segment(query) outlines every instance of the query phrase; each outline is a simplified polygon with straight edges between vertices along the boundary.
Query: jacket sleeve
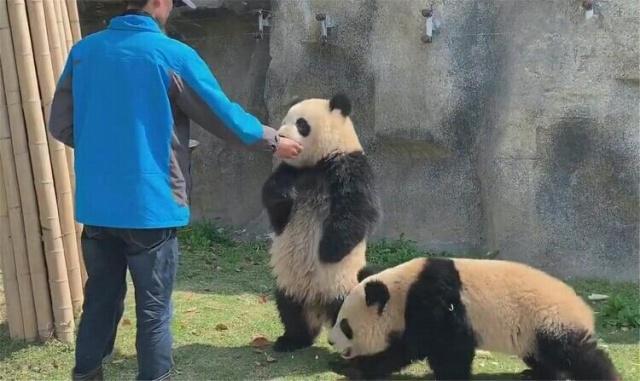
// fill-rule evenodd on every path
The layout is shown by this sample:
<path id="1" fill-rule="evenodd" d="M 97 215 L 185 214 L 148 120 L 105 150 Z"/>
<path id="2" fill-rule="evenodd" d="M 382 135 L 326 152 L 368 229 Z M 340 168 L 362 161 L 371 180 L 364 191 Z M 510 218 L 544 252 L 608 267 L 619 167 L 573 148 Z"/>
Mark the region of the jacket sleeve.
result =
<path id="1" fill-rule="evenodd" d="M 73 114 L 72 79 L 72 59 L 70 54 L 57 85 L 54 95 L 51 108 L 48 126 L 50 134 L 56 139 L 68 146 L 74 147 Z"/>
<path id="2" fill-rule="evenodd" d="M 218 82 L 206 64 L 194 50 L 189 49 L 185 55 L 182 67 L 179 73 L 170 73 L 172 82 L 172 92 L 179 108 L 191 119 L 211 133 L 224 140 L 244 146 L 254 150 L 275 150 L 277 143 L 277 134 L 275 130 L 267 126 L 262 125 L 256 117 L 247 112 L 239 105 L 228 99 Z"/>

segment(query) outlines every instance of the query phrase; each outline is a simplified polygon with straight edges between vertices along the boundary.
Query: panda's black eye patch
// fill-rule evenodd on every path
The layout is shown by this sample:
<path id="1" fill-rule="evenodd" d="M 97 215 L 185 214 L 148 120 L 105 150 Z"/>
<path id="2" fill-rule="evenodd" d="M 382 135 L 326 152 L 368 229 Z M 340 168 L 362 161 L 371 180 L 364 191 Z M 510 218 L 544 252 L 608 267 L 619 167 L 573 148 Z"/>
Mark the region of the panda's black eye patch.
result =
<path id="1" fill-rule="evenodd" d="M 344 319 L 343 318 L 340 322 L 340 327 L 344 335 L 349 339 L 353 339 L 353 332 L 349 324 L 348 320 Z"/>
<path id="2" fill-rule="evenodd" d="M 296 126 L 301 136 L 305 137 L 309 135 L 311 128 L 311 127 L 308 123 L 305 118 L 299 118 L 296 122 Z"/>

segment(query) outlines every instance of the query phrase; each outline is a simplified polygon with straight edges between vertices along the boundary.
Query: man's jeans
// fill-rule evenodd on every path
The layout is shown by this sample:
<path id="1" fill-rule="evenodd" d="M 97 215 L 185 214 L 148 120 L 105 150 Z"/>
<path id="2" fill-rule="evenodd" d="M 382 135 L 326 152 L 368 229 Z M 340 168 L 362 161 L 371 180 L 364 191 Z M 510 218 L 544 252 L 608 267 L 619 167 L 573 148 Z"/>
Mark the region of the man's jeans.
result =
<path id="1" fill-rule="evenodd" d="M 130 272 L 135 290 L 137 324 L 136 343 L 138 366 L 138 380 L 161 380 L 168 377 L 173 366 L 172 355 L 172 336 L 170 330 L 172 311 L 171 297 L 178 259 L 178 247 L 175 229 L 119 229 L 85 226 L 82 236 L 82 249 L 88 276 L 85 288 L 85 299 L 76 342 L 76 364 L 73 372 L 76 379 L 91 375 L 101 368 L 102 362 L 113 350 L 118 325 L 123 313 L 126 290 L 126 269 Z"/>

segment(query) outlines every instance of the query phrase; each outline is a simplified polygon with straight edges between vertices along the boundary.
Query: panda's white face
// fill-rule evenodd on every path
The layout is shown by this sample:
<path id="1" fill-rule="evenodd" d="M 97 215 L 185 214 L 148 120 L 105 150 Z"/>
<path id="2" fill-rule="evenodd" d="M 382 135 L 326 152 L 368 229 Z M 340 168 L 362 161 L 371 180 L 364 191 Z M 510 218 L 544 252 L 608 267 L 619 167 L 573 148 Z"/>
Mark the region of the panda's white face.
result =
<path id="1" fill-rule="evenodd" d="M 329 334 L 329 341 L 334 348 L 340 353 L 343 358 L 348 359 L 352 358 L 356 356 L 356 351 L 352 348 L 354 347 L 353 336 L 353 331 L 348 319 L 344 318 L 340 318 Z"/>
<path id="2" fill-rule="evenodd" d="M 390 297 L 388 290 L 380 281 L 370 281 L 371 285 L 367 285 L 372 278 L 367 278 L 350 292 L 340 309 L 336 323 L 329 333 L 329 343 L 346 359 L 351 359 L 360 356 L 370 355 L 384 351 L 388 346 L 388 340 L 389 334 L 401 328 L 399 324 L 403 327 L 402 315 L 398 316 L 398 311 L 394 311 L 393 306 L 389 305 Z"/>
<path id="3" fill-rule="evenodd" d="M 351 291 L 342 305 L 335 324 L 329 335 L 329 341 L 337 351 L 341 353 L 343 357 L 349 359 L 360 356 L 372 355 L 386 350 L 389 346 L 389 339 L 391 335 L 403 335 L 405 328 L 405 311 L 408 291 L 428 262 L 425 258 L 416 258 L 409 261 L 365 278 L 355 287 Z"/>
<path id="4" fill-rule="evenodd" d="M 325 99 L 307 99 L 291 107 L 282 122 L 282 126 L 278 130 L 279 135 L 296 141 L 302 144 L 303 150 L 296 158 L 284 160 L 288 164 L 299 168 L 312 166 L 325 157 L 333 153 L 348 153 L 362 150 L 360 143 L 352 123 L 348 115 L 344 115 L 340 109 L 335 108 L 331 110 L 330 101 Z"/>

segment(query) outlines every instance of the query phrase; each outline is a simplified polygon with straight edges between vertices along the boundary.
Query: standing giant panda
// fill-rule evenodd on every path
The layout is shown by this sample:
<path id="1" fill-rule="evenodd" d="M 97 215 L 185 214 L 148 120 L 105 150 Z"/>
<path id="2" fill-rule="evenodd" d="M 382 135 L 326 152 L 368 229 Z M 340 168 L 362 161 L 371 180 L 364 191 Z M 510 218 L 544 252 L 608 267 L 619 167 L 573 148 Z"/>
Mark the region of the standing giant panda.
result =
<path id="1" fill-rule="evenodd" d="M 275 235 L 270 251 L 270 263 L 277 282 L 276 301 L 285 333 L 273 344 L 276 351 L 291 351 L 312 345 L 323 324 L 333 325 L 341 303 L 352 288 L 358 284 L 357 274 L 365 264 L 366 240 L 379 218 L 379 208 L 373 185 L 373 174 L 349 115 L 351 108 L 349 99 L 343 95 L 336 95 L 331 100 L 319 99 L 308 99 L 296 104 L 289 109 L 278 132 L 279 136 L 293 139 L 303 145 L 303 151 L 295 159 L 283 161 L 263 186 L 263 201 Z"/>
<path id="2" fill-rule="evenodd" d="M 470 379 L 475 348 L 520 356 L 531 369 L 528 373 L 536 379 L 555 379 L 565 375 L 577 380 L 610 380 L 619 378 L 607 355 L 596 346 L 593 315 L 591 309 L 569 286 L 545 273 L 525 265 L 507 261 L 467 259 L 434 259 L 418 258 L 369 276 L 353 289 L 344 302 L 328 340 L 349 362 L 354 376 L 366 378 L 383 378 L 417 360 L 427 359 L 436 379 Z M 360 274 L 360 280 L 369 274 Z"/>

